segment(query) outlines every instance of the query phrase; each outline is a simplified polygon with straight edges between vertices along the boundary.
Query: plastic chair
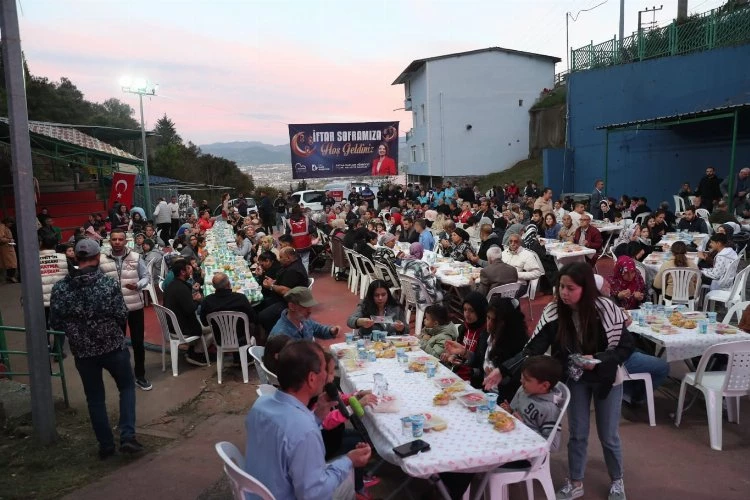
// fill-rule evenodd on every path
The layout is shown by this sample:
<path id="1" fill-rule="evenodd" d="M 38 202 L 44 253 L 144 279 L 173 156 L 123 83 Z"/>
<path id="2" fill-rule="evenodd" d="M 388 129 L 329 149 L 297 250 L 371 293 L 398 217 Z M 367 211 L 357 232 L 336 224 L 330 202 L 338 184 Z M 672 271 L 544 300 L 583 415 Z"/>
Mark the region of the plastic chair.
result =
<path id="1" fill-rule="evenodd" d="M 683 198 L 677 195 L 673 195 L 674 200 L 675 204 L 675 211 L 678 212 L 684 212 L 685 210 L 685 202 Z"/>
<path id="2" fill-rule="evenodd" d="M 259 496 L 263 500 L 275 500 L 275 498 L 269 490 L 259 481 L 249 474 L 244 471 L 241 465 L 244 463 L 244 458 L 238 449 L 231 443 L 224 441 L 215 444 L 216 453 L 220 456 L 224 463 L 224 470 L 232 487 L 233 495 L 234 500 L 245 500 L 245 494 L 248 493 Z"/>
<path id="3" fill-rule="evenodd" d="M 248 348 L 255 344 L 255 338 L 251 336 L 249 319 L 245 313 L 232 311 L 219 311 L 207 315 L 206 319 L 209 325 L 217 324 L 221 339 L 221 345 L 217 343 L 216 347 L 217 351 L 217 362 L 218 384 L 222 383 L 223 358 L 225 352 L 238 352 L 240 357 L 240 361 L 244 383 L 248 383 Z M 237 326 L 241 318 L 245 327 L 244 335 L 247 343 L 243 346 L 239 345 L 239 334 L 237 330 Z"/>
<path id="4" fill-rule="evenodd" d="M 640 214 L 634 218 L 634 222 L 637 224 L 642 225 L 645 221 L 651 214 L 651 212 L 645 212 Z"/>
<path id="5" fill-rule="evenodd" d="M 277 390 L 277 388 L 272 385 L 268 384 L 260 384 L 256 390 L 256 393 L 259 397 L 264 396 L 269 396 L 274 394 Z"/>
<path id="6" fill-rule="evenodd" d="M 672 284 L 672 299 L 666 299 L 664 293 L 660 297 L 660 302 L 667 306 L 671 306 L 673 303 L 682 304 L 686 304 L 691 311 L 695 309 L 695 292 L 692 297 L 690 291 L 691 285 L 696 288 L 700 282 L 700 271 L 696 269 L 686 268 L 674 268 L 663 271 L 662 281 L 665 290 L 669 279 Z"/>
<path id="7" fill-rule="evenodd" d="M 310 277 L 309 280 L 308 289 L 311 290 L 312 290 L 315 280 L 314 278 Z"/>
<path id="8" fill-rule="evenodd" d="M 646 397 L 650 426 L 656 426 L 654 404 L 653 387 L 651 375 L 647 372 L 639 373 L 628 373 L 623 365 L 621 368 L 626 376 L 623 378 L 627 381 L 635 381 L 640 380 L 645 383 Z"/>
<path id="9" fill-rule="evenodd" d="M 516 296 L 523 285 L 523 282 L 517 282 L 494 287 L 490 290 L 487 295 L 487 301 L 489 302 L 491 298 L 495 295 L 499 295 L 502 297 L 512 298 L 516 298 Z"/>
<path id="10" fill-rule="evenodd" d="M 154 281 L 153 270 L 156 260 L 155 258 L 147 265 L 147 269 L 148 273 L 151 278 L 147 286 L 143 289 L 143 293 L 148 296 L 150 301 L 154 304 L 158 303 L 158 300 L 155 288 Z"/>
<path id="11" fill-rule="evenodd" d="M 390 289 L 391 293 L 395 295 L 397 291 L 400 291 L 401 285 L 399 278 L 393 272 L 391 268 L 387 265 L 380 262 L 374 262 L 375 267 L 378 272 L 379 270 L 380 275 L 384 280 L 388 281 L 394 285 Z"/>
<path id="12" fill-rule="evenodd" d="M 359 287 L 359 283 L 360 275 L 359 266 L 353 251 L 349 249 L 344 247 L 344 252 L 347 259 L 349 263 L 349 273 L 348 286 L 351 293 L 356 293 Z"/>
<path id="13" fill-rule="evenodd" d="M 345 252 L 345 248 L 343 245 L 343 241 L 339 238 L 334 236 L 334 237 L 329 238 L 329 243 L 332 256 L 331 276 L 333 277 L 337 272 L 341 272 L 350 267 Z"/>
<path id="14" fill-rule="evenodd" d="M 264 372 L 269 384 L 276 386 L 280 385 L 279 384 L 278 380 L 275 374 L 272 372 L 261 362 L 261 367 Z"/>
<path id="15" fill-rule="evenodd" d="M 269 382 L 267 377 L 261 366 L 265 347 L 255 345 L 250 347 L 248 351 L 251 357 L 254 359 L 256 371 L 261 384 L 268 384 Z"/>
<path id="16" fill-rule="evenodd" d="M 205 335 L 199 335 L 185 337 L 182 332 L 174 312 L 167 308 L 158 304 L 153 304 L 162 330 L 162 371 L 166 371 L 165 356 L 166 344 L 169 343 L 173 376 L 178 376 L 178 359 L 179 351 L 178 346 L 181 344 L 190 344 L 200 339 L 203 343 L 204 353 L 208 353 Z M 170 322 L 174 329 L 174 334 L 170 329 Z M 210 362 L 207 357 L 207 366 L 210 366 Z"/>
<path id="17" fill-rule="evenodd" d="M 404 302 L 406 309 L 406 324 L 410 325 L 411 309 L 415 308 L 415 326 L 414 335 L 418 337 L 420 335 L 426 307 L 434 303 L 427 292 L 425 285 L 418 280 L 408 276 L 400 274 L 399 276 L 402 284 L 402 293 L 405 298 Z M 420 304 L 417 290 L 420 290 L 419 296 L 424 297 L 426 302 Z"/>
<path id="18" fill-rule="evenodd" d="M 708 222 L 709 221 L 709 217 L 710 215 L 708 210 L 703 208 L 698 208 L 696 211 L 696 215 Z"/>
<path id="19" fill-rule="evenodd" d="M 722 451 L 722 404 L 723 398 L 727 397 L 727 410 L 729 422 L 739 423 L 739 398 L 750 394 L 750 340 L 745 340 L 718 344 L 710 347 L 704 352 L 696 370 L 685 375 L 681 384 L 675 421 L 676 426 L 680 426 L 687 385 L 693 386 L 702 392 L 706 402 L 710 442 L 711 449 Z M 719 372 L 705 372 L 711 357 L 716 354 L 724 354 L 728 355 L 727 371 Z"/>
<path id="20" fill-rule="evenodd" d="M 471 498 L 478 499 L 483 495 L 488 498 L 504 500 L 508 499 L 508 485 L 524 481 L 526 485 L 528 499 L 534 499 L 533 483 L 535 479 L 540 481 L 548 499 L 555 499 L 555 493 L 550 471 L 550 450 L 555 437 L 561 426 L 562 419 L 566 412 L 570 399 L 569 389 L 560 381 L 556 386 L 562 391 L 563 400 L 560 406 L 560 413 L 554 427 L 547 438 L 546 449 L 543 454 L 529 459 L 530 467 L 522 469 L 504 469 L 502 466 L 484 475 L 477 488 L 471 487 Z M 489 491 L 484 490 L 489 485 Z"/>
<path id="21" fill-rule="evenodd" d="M 730 308 L 724 317 L 721 322 L 722 324 L 729 325 L 732 320 L 735 315 L 738 324 L 744 311 L 747 306 L 750 305 L 750 301 L 745 301 L 736 303 Z"/>
<path id="22" fill-rule="evenodd" d="M 703 303 L 703 310 L 705 313 L 708 309 L 709 302 L 711 302 L 711 311 L 715 311 L 715 303 L 718 302 L 724 303 L 727 308 L 731 308 L 735 303 L 744 301 L 745 297 L 745 290 L 749 272 L 750 274 L 750 265 L 737 274 L 740 259 L 738 258 L 730 265 L 721 281 L 734 280 L 730 291 L 721 289 L 711 290 L 706 294 Z"/>

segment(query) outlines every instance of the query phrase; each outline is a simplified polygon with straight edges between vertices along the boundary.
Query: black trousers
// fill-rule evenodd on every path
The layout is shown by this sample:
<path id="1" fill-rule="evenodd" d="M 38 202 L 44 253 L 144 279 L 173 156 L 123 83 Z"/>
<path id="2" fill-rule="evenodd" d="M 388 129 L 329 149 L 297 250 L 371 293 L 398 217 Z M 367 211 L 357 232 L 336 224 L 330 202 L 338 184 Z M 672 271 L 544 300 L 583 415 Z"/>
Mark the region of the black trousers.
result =
<path id="1" fill-rule="evenodd" d="M 168 238 L 174 238 L 174 237 L 179 229 L 180 225 L 180 219 L 173 219 L 175 218 L 171 219 L 170 229 Z M 162 238 L 165 243 L 167 243 L 166 239 Z"/>
<path id="2" fill-rule="evenodd" d="M 161 223 L 157 225 L 157 229 L 161 231 L 160 237 L 166 244 L 173 236 L 173 232 L 172 234 L 171 229 L 172 223 Z"/>
<path id="3" fill-rule="evenodd" d="M 145 358 L 144 335 L 145 328 L 144 323 L 144 308 L 129 311 L 127 318 L 127 323 L 133 351 L 134 367 L 135 378 L 145 378 Z"/>

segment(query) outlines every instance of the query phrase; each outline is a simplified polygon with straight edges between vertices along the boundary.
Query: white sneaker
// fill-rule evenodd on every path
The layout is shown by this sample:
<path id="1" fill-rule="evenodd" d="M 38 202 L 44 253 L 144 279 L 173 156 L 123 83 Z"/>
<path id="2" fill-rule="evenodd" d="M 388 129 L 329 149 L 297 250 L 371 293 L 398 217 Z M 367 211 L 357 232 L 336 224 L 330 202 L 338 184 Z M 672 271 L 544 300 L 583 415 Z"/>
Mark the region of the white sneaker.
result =
<path id="1" fill-rule="evenodd" d="M 612 482 L 608 496 L 608 500 L 626 500 L 626 497 L 624 487 L 624 483 L 622 479 L 619 479 Z"/>
<path id="2" fill-rule="evenodd" d="M 565 483 L 556 493 L 556 500 L 572 500 L 578 498 L 583 497 L 584 493 L 584 490 L 582 482 L 579 486 L 573 486 L 575 485 L 567 478 Z"/>

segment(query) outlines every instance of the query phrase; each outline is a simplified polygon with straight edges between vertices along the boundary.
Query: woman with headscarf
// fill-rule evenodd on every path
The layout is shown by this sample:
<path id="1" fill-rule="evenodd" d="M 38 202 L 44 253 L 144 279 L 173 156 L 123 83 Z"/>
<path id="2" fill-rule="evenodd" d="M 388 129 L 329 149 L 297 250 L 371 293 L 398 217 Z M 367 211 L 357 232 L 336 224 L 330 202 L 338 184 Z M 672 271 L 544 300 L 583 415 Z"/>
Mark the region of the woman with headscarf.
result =
<path id="1" fill-rule="evenodd" d="M 474 254 L 475 252 L 470 242 L 470 236 L 466 230 L 460 228 L 456 228 L 451 235 L 451 243 L 452 241 L 450 256 L 453 260 L 462 262 L 468 260 L 468 254 Z"/>
<path id="2" fill-rule="evenodd" d="M 638 308 L 645 298 L 646 285 L 641 275 L 638 271 L 634 260 L 628 256 L 622 256 L 617 259 L 613 273 L 609 279 L 610 289 L 610 295 L 613 300 L 624 309 L 634 309 Z"/>
<path id="3" fill-rule="evenodd" d="M 628 243 L 637 241 L 640 234 L 640 224 L 633 224 L 623 228 L 620 232 L 612 247 L 614 248 L 614 253 L 616 257 L 623 255 L 627 255 L 627 247 Z"/>
<path id="4" fill-rule="evenodd" d="M 540 244 L 538 237 L 538 227 L 534 224 L 529 224 L 524 232 L 522 240 L 522 246 L 536 254 L 542 264 L 546 277 L 551 285 L 553 283 L 557 273 L 557 266 L 553 257 L 547 254 L 545 247 Z"/>
<path id="5" fill-rule="evenodd" d="M 422 245 L 418 243 L 412 243 L 409 250 L 409 256 L 404 258 L 403 263 L 403 274 L 416 280 L 422 283 L 427 293 L 428 297 L 422 296 L 422 287 L 415 286 L 414 291 L 419 303 L 434 302 L 438 302 L 442 301 L 443 295 L 439 287 L 439 282 L 427 263 L 421 260 L 424 251 Z"/>
<path id="6" fill-rule="evenodd" d="M 391 233 L 387 232 L 380 236 L 379 242 L 379 246 L 375 248 L 372 258 L 373 262 L 382 264 L 390 268 L 391 274 L 383 277 L 388 284 L 389 288 L 397 285 L 391 281 L 391 276 L 396 277 L 397 275 L 396 265 L 400 265 L 403 252 L 399 251 L 397 255 L 393 250 L 397 240 L 396 236 Z"/>
<path id="7" fill-rule="evenodd" d="M 484 379 L 484 373 L 482 368 L 485 352 L 479 352 L 478 348 L 481 341 L 486 351 L 487 342 L 486 319 L 488 304 L 485 295 L 478 292 L 469 292 L 463 300 L 463 313 L 464 319 L 463 324 L 459 326 L 459 335 L 457 341 L 446 341 L 445 352 L 441 355 L 441 359 L 454 369 L 455 373 L 464 380 L 470 381 L 476 387 L 481 387 Z"/>

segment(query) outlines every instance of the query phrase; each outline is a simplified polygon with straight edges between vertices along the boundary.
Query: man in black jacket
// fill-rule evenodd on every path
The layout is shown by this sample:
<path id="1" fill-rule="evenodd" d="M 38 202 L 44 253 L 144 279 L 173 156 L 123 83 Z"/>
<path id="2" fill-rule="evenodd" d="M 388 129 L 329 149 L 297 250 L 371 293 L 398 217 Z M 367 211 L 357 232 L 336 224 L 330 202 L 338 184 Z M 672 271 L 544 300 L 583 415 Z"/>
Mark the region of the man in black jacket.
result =
<path id="1" fill-rule="evenodd" d="M 690 206 L 685 209 L 682 219 L 681 219 L 677 226 L 677 230 L 684 230 L 689 232 L 708 233 L 706 222 L 701 218 L 696 215 L 694 207 Z"/>
<path id="2" fill-rule="evenodd" d="M 720 188 L 722 180 L 715 175 L 715 171 L 713 167 L 710 166 L 706 168 L 706 175 L 700 180 L 697 188 L 695 194 L 701 196 L 701 204 L 699 208 L 704 208 L 712 212 L 715 203 L 722 199 L 722 195 L 721 188 Z"/>
<path id="3" fill-rule="evenodd" d="M 211 282 L 216 292 L 205 297 L 202 302 L 200 316 L 201 321 L 204 325 L 208 325 L 207 315 L 215 312 L 224 311 L 231 311 L 245 313 L 248 317 L 250 324 L 254 324 L 256 315 L 249 301 L 245 295 L 241 293 L 233 292 L 229 277 L 224 273 L 215 273 Z M 241 318 L 237 323 L 236 330 L 240 347 L 248 344 L 245 335 L 245 327 L 244 322 Z M 213 331 L 215 340 L 218 345 L 222 345 L 221 333 L 217 324 L 213 321 L 211 325 Z M 251 336 L 257 335 L 251 328 L 250 332 Z M 240 358 L 237 354 L 236 358 Z"/>

